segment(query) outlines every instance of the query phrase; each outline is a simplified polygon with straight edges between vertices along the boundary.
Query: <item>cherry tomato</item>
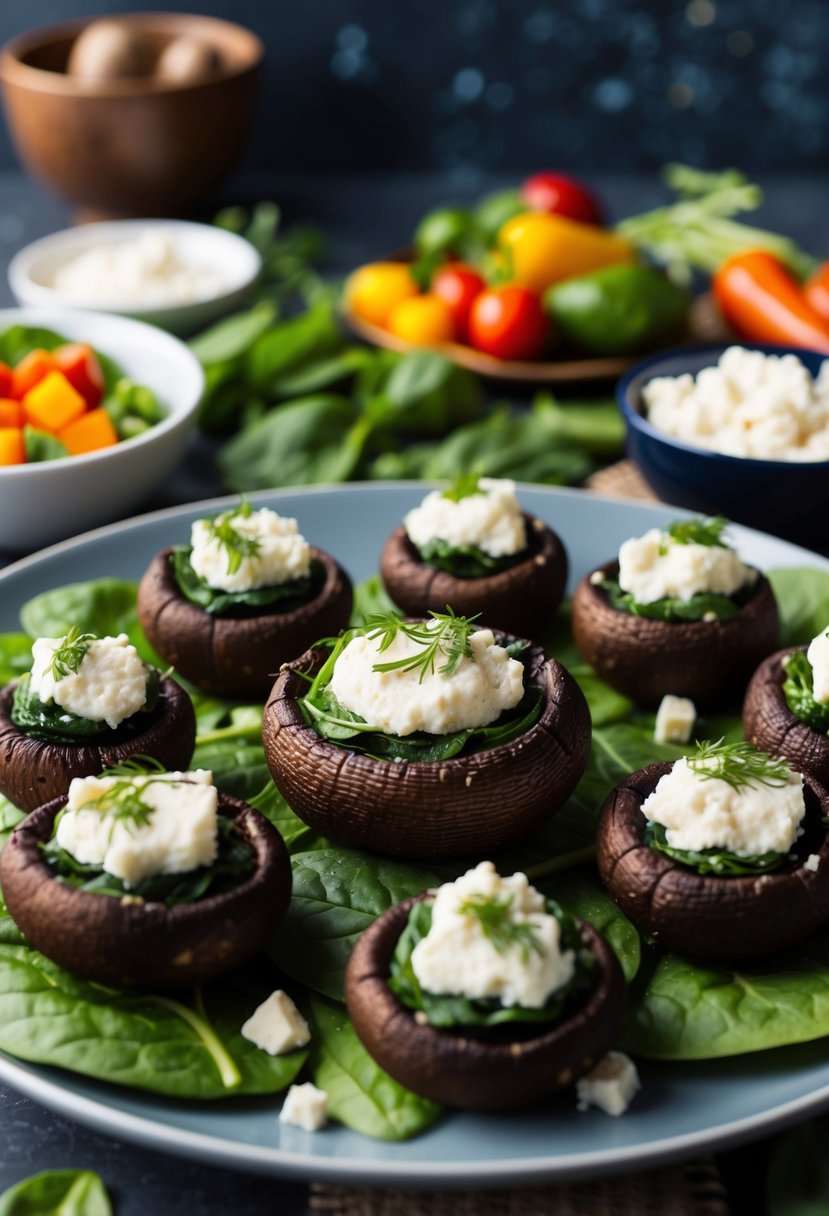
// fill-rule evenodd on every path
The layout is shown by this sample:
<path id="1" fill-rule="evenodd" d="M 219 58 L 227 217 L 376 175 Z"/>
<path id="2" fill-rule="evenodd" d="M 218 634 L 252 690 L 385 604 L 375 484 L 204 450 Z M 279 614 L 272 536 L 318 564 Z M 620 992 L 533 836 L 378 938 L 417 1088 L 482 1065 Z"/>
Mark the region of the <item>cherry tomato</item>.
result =
<path id="1" fill-rule="evenodd" d="M 603 223 L 601 205 L 584 184 L 570 177 L 550 172 L 542 172 L 529 177 L 521 186 L 521 197 L 531 210 L 549 214 L 563 215 L 585 223 L 599 225 Z"/>
<path id="2" fill-rule="evenodd" d="M 443 344 L 452 341 L 455 336 L 455 327 L 451 308 L 444 299 L 432 294 L 427 294 L 398 302 L 392 310 L 388 318 L 387 327 L 392 334 L 416 346 L 430 346 Z"/>
<path id="3" fill-rule="evenodd" d="M 548 331 L 548 322 L 538 296 L 528 289 L 513 284 L 489 289 L 483 292 L 474 300 L 469 317 L 469 336 L 471 344 L 478 349 L 501 359 L 535 359 L 542 350 Z"/>
<path id="4" fill-rule="evenodd" d="M 443 300 L 449 307 L 453 315 L 456 333 L 461 340 L 465 340 L 468 330 L 469 313 L 474 300 L 486 287 L 485 281 L 480 274 L 473 269 L 460 263 L 442 265 L 433 275 L 431 283 L 431 292 Z"/>
<path id="5" fill-rule="evenodd" d="M 385 326 L 391 311 L 398 302 L 418 295 L 418 288 L 410 273 L 408 264 L 391 262 L 386 263 L 378 262 L 359 267 L 348 278 L 345 285 L 345 307 L 356 316 L 379 326 Z"/>

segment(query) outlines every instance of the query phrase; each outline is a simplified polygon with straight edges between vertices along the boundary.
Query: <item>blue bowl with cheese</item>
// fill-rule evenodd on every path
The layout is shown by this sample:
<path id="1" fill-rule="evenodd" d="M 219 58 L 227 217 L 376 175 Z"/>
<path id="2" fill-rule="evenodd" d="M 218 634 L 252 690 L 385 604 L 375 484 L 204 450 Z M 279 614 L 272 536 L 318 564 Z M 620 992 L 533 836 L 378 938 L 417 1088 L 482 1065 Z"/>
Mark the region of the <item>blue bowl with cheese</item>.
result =
<path id="1" fill-rule="evenodd" d="M 658 354 L 636 364 L 617 384 L 617 402 L 627 424 L 626 452 L 654 493 L 663 501 L 710 515 L 723 514 L 726 518 L 821 551 L 829 546 L 826 514 L 829 507 L 829 459 L 771 459 L 716 451 L 660 430 L 645 414 L 645 390 L 655 379 L 694 376 L 716 365 L 730 347 L 722 344 L 680 348 Z M 745 344 L 739 349 L 767 356 L 796 356 L 814 380 L 828 357 L 817 352 L 783 346 Z M 829 414 L 829 373 L 821 386 Z M 774 413 L 768 412 L 765 425 L 774 424 Z M 756 393 L 764 392 L 762 383 L 757 385 Z M 747 401 L 751 388 L 744 384 Z"/>

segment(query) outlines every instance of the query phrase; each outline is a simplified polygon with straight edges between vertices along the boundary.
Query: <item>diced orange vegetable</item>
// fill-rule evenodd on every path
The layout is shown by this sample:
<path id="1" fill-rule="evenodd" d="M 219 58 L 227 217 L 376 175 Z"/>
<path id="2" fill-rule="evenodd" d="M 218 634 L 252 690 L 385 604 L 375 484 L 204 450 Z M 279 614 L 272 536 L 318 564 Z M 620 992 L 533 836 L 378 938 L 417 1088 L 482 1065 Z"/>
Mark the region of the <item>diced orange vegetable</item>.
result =
<path id="1" fill-rule="evenodd" d="M 23 406 L 25 421 L 37 428 L 58 433 L 86 412 L 86 403 L 82 395 L 71 385 L 62 372 L 53 370 L 23 397 Z"/>
<path id="2" fill-rule="evenodd" d="M 12 371 L 12 383 L 10 395 L 20 400 L 50 372 L 55 370 L 55 362 L 50 352 L 40 348 L 36 348 L 27 354 Z"/>
<path id="3" fill-rule="evenodd" d="M 114 445 L 119 441 L 109 416 L 103 408 L 90 411 L 68 425 L 59 432 L 58 437 L 66 446 L 71 456 L 93 451 Z"/>
<path id="4" fill-rule="evenodd" d="M 104 394 L 105 384 L 103 374 L 97 356 L 90 346 L 86 344 L 75 343 L 58 346 L 52 353 L 57 367 L 72 385 L 84 398 L 89 408 L 94 410 L 100 403 Z"/>
<path id="5" fill-rule="evenodd" d="M 0 397 L 0 427 L 22 427 L 23 423 L 23 411 L 22 404 L 14 399 L 8 398 Z"/>
<path id="6" fill-rule="evenodd" d="M 0 466 L 17 465 L 25 463 L 25 453 L 22 429 L 14 427 L 0 427 Z"/>
<path id="7" fill-rule="evenodd" d="M 0 397 L 5 398 L 11 397 L 12 393 L 13 372 L 11 367 L 0 360 Z"/>

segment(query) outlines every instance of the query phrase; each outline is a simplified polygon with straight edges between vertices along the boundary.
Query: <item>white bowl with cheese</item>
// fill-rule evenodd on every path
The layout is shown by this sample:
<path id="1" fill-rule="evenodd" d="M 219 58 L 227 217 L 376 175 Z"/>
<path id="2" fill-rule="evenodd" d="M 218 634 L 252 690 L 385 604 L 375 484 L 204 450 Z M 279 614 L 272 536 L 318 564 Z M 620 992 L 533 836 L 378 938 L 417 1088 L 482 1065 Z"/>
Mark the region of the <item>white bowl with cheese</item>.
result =
<path id="1" fill-rule="evenodd" d="M 162 420 L 138 436 L 94 452 L 35 463 L 0 467 L 0 552 L 30 551 L 124 516 L 144 501 L 151 491 L 169 476 L 184 451 L 205 383 L 201 365 L 180 340 L 156 328 L 131 319 L 90 312 L 35 308 L 0 310 L 0 334 L 15 325 L 40 326 L 56 332 L 71 342 L 85 343 L 117 364 L 124 376 L 153 390 L 165 415 Z"/>
<path id="2" fill-rule="evenodd" d="M 258 251 L 243 237 L 211 225 L 169 219 L 141 219 L 95 223 L 61 231 L 32 242 L 17 253 L 8 266 L 8 279 L 15 298 L 21 305 L 97 311 L 129 316 L 181 335 L 195 332 L 244 304 L 260 273 L 263 265 Z"/>

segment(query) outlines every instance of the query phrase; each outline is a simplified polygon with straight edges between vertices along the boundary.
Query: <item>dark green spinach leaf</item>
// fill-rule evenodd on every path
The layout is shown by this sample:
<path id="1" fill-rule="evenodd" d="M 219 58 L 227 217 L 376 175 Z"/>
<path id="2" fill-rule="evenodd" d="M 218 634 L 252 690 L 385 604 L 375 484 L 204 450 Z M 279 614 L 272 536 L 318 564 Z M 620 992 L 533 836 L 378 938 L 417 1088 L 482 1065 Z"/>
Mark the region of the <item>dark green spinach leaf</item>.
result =
<path id="1" fill-rule="evenodd" d="M 740 855 L 723 848 L 712 847 L 700 850 L 686 850 L 673 847 L 668 842 L 665 828 L 661 823 L 650 822 L 645 829 L 644 841 L 653 849 L 665 855 L 680 864 L 702 875 L 715 875 L 720 877 L 753 875 L 766 873 L 778 868 L 786 859 L 786 854 L 772 851 L 757 855 Z"/>
<path id="2" fill-rule="evenodd" d="M 306 602 L 315 595 L 324 578 L 324 573 L 319 563 L 313 563 L 310 575 L 272 586 L 268 586 L 240 592 L 226 592 L 217 590 L 194 571 L 190 560 L 191 548 L 180 547 L 173 550 L 170 559 L 176 583 L 186 599 L 200 607 L 209 614 L 219 616 L 260 615 L 263 609 L 270 608 L 276 612 L 288 612 Z"/>
<path id="3" fill-rule="evenodd" d="M 617 580 L 605 579 L 601 586 L 606 593 L 612 607 L 618 611 L 655 620 L 668 621 L 698 621 L 713 617 L 720 621 L 727 621 L 736 617 L 746 597 L 738 595 L 731 597 L 708 592 L 695 594 L 687 600 L 671 597 L 662 598 L 649 603 L 638 603 L 631 593 L 622 591 Z"/>
<path id="4" fill-rule="evenodd" d="M 102 1180 L 96 1173 L 86 1170 L 64 1169 L 41 1172 L 19 1182 L 0 1195 L 0 1216 L 112 1216 L 112 1208 Z"/>
<path id="5" fill-rule="evenodd" d="M 814 695 L 814 683 L 812 667 L 804 650 L 799 650 L 789 655 L 783 662 L 785 674 L 782 690 L 786 703 L 793 715 L 819 734 L 829 735 L 829 703 L 818 702 Z"/>

